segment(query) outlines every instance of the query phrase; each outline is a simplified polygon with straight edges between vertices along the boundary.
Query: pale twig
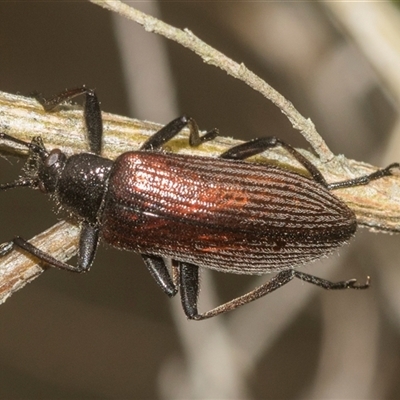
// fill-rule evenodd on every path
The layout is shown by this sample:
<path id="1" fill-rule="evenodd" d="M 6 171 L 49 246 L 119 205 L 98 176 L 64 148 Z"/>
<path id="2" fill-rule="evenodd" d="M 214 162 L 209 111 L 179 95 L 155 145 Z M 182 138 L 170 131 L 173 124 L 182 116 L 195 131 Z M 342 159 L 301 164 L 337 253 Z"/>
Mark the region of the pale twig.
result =
<path id="1" fill-rule="evenodd" d="M 37 264 L 37 260 L 16 250 L 1 259 L 0 268 L 0 305 L 4 302 L 15 292 L 21 289 L 28 283 L 39 276 L 44 270 L 41 266 Z M 33 238 L 30 242 L 45 252 L 50 254 L 58 259 L 62 261 L 66 261 L 75 255 L 78 244 L 78 239 L 79 231 L 78 227 L 67 222 L 60 222 L 49 229 Z"/>
<path id="2" fill-rule="evenodd" d="M 250 70 L 247 69 L 243 63 L 237 63 L 220 52 L 207 44 L 197 37 L 188 29 L 181 30 L 165 23 L 157 19 L 127 5 L 117 0 L 88 0 L 93 3 L 117 13 L 142 25 L 146 31 L 156 33 L 176 42 L 189 49 L 199 55 L 205 63 L 215 66 L 223 70 L 233 77 L 242 81 L 249 86 L 260 93 L 275 104 L 287 117 L 290 121 L 295 129 L 299 130 L 320 158 L 323 163 L 332 160 L 334 155 L 327 146 L 325 142 L 317 132 L 314 125 L 311 120 L 303 117 L 297 110 L 292 103 Z"/>

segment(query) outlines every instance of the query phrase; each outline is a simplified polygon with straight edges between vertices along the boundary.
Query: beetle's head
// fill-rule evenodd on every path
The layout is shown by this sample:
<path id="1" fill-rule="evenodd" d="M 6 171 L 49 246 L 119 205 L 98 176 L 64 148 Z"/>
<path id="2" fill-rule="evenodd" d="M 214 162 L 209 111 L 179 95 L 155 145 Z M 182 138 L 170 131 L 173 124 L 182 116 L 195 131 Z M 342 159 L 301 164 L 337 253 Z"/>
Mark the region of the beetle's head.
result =
<path id="1" fill-rule="evenodd" d="M 38 189 L 45 193 L 52 193 L 56 190 L 59 178 L 64 168 L 67 156 L 58 149 L 54 149 L 48 152 L 44 146 L 42 139 L 38 137 L 33 138 L 31 142 L 25 142 L 3 133 L 0 133 L 0 139 L 13 142 L 24 146 L 29 149 L 28 159 L 24 167 L 24 176 L 22 176 L 12 183 L 0 184 L 0 190 L 3 190 L 13 188 L 20 186 L 25 186 Z"/>

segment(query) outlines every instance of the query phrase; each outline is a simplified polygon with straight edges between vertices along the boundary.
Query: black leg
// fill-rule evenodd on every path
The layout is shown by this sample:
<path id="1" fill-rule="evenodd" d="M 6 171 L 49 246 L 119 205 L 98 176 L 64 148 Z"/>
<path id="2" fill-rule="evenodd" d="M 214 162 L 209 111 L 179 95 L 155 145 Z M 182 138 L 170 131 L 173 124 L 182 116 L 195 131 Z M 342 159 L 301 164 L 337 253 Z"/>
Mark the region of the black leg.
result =
<path id="1" fill-rule="evenodd" d="M 255 139 L 236 146 L 228 150 L 220 155 L 220 158 L 229 159 L 238 159 L 242 160 L 261 153 L 271 148 L 281 146 L 291 154 L 311 175 L 314 180 L 327 188 L 328 185 L 325 179 L 317 168 L 299 152 L 291 146 L 273 136 L 269 137 Z"/>
<path id="2" fill-rule="evenodd" d="M 28 142 L 26 142 L 17 138 L 15 138 L 5 133 L 1 132 L 0 133 L 0 139 L 13 142 L 19 144 L 28 148 L 30 147 L 30 143 Z"/>
<path id="3" fill-rule="evenodd" d="M 198 309 L 197 305 L 199 292 L 199 268 L 195 265 L 187 263 L 179 262 L 180 293 L 182 306 L 187 318 L 197 320 L 204 319 L 203 316 L 198 314 Z"/>
<path id="4" fill-rule="evenodd" d="M 170 297 L 175 296 L 177 292 L 177 288 L 174 284 L 162 257 L 152 256 L 141 254 L 142 257 L 147 268 L 152 276 L 163 291 Z"/>
<path id="5" fill-rule="evenodd" d="M 267 137 L 265 138 L 260 138 L 249 141 L 234 147 L 221 154 L 219 158 L 232 159 L 244 159 L 262 153 L 268 149 L 273 148 L 279 145 L 283 147 L 305 167 L 315 181 L 326 187 L 328 190 L 332 190 L 349 187 L 353 187 L 367 184 L 374 180 L 379 179 L 383 177 L 392 175 L 392 169 L 400 168 L 400 163 L 394 163 L 383 169 L 377 171 L 371 174 L 348 180 L 340 182 L 332 183 L 328 184 L 325 179 L 317 168 L 299 152 L 296 149 L 275 137 Z"/>
<path id="6" fill-rule="evenodd" d="M 181 263 L 180 270 L 180 288 L 182 305 L 185 313 L 189 319 L 200 320 L 207 319 L 233 310 L 243 305 L 256 300 L 278 289 L 288 283 L 294 278 L 297 278 L 316 285 L 327 290 L 354 289 L 364 289 L 369 287 L 369 278 L 365 284 L 357 284 L 355 279 L 338 282 L 332 282 L 307 274 L 293 270 L 284 271 L 279 273 L 269 281 L 253 290 L 224 304 L 204 313 L 198 314 L 197 302 L 199 291 L 199 276 L 198 267 L 191 264 Z"/>
<path id="7" fill-rule="evenodd" d="M 233 310 L 243 305 L 256 300 L 270 293 L 289 282 L 294 278 L 292 271 L 288 271 L 282 272 L 277 275 L 268 282 L 244 295 L 236 298 L 226 303 L 204 313 L 198 314 L 197 302 L 199 290 L 199 278 L 198 267 L 188 264 L 182 264 L 180 270 L 181 281 L 180 284 L 181 299 L 183 308 L 186 315 L 189 319 L 198 320 L 207 319 Z"/>
<path id="8" fill-rule="evenodd" d="M 73 266 L 58 260 L 50 255 L 44 252 L 21 237 L 17 236 L 11 242 L 4 244 L 0 245 L 0 256 L 3 256 L 9 253 L 16 248 L 18 248 L 35 257 L 37 260 L 46 264 L 46 266 L 54 267 L 60 269 L 79 273 L 86 272 L 86 270 L 81 269 L 77 266 Z"/>
<path id="9" fill-rule="evenodd" d="M 200 135 L 198 126 L 194 119 L 185 115 L 175 119 L 166 125 L 153 135 L 141 146 L 140 150 L 156 150 L 162 147 L 162 145 L 170 140 L 182 131 L 183 128 L 188 127 L 190 132 L 189 141 L 190 146 L 195 147 L 200 145 L 200 144 L 213 139 L 218 135 L 218 130 L 214 129 L 201 136 Z"/>
<path id="10" fill-rule="evenodd" d="M 100 105 L 98 99 L 94 90 L 84 86 L 74 89 L 66 90 L 59 94 L 50 98 L 44 98 L 40 93 L 34 93 L 33 95 L 41 104 L 46 111 L 51 111 L 62 103 L 80 95 L 85 94 L 84 114 L 88 135 L 89 147 L 91 152 L 98 155 L 101 154 L 103 129 Z"/>
<path id="11" fill-rule="evenodd" d="M 358 284 L 356 279 L 351 279 L 346 281 L 334 282 L 329 281 L 315 276 L 304 273 L 299 271 L 293 270 L 293 276 L 304 281 L 318 286 L 324 289 L 329 290 L 357 289 L 367 289 L 370 285 L 370 277 L 367 277 L 366 283 L 362 284 Z"/>
<path id="12" fill-rule="evenodd" d="M 328 189 L 333 190 L 342 188 L 358 186 L 365 185 L 369 184 L 371 181 L 379 179 L 383 177 L 393 175 L 392 169 L 400 169 L 400 163 L 393 163 L 383 169 L 381 169 L 371 174 L 352 179 L 340 182 L 328 184 Z"/>
<path id="13" fill-rule="evenodd" d="M 80 237 L 78 257 L 78 269 L 88 271 L 92 265 L 97 250 L 99 239 L 99 227 L 91 225 L 85 222 L 82 225 Z"/>
<path id="14" fill-rule="evenodd" d="M 84 223 L 81 233 L 78 255 L 78 265 L 74 266 L 58 260 L 49 254 L 41 250 L 24 239 L 18 236 L 11 241 L 0 246 L 0 257 L 6 255 L 16 248 L 23 250 L 48 266 L 77 273 L 87 272 L 91 266 L 95 255 L 98 243 L 99 232 L 97 227 L 94 227 Z"/>
<path id="15" fill-rule="evenodd" d="M 28 178 L 22 177 L 19 178 L 13 182 L 8 183 L 0 184 L 0 190 L 4 190 L 11 189 L 19 187 L 35 187 L 37 184 L 37 179 Z"/>
<path id="16" fill-rule="evenodd" d="M 26 142 L 19 139 L 13 137 L 2 132 L 0 132 L 0 139 L 7 141 L 8 141 L 19 144 L 36 153 L 43 159 L 45 159 L 49 154 L 45 148 L 42 141 L 41 137 L 37 137 L 33 138 L 31 142 Z M 16 186 L 22 186 L 18 184 L 17 184 Z"/>

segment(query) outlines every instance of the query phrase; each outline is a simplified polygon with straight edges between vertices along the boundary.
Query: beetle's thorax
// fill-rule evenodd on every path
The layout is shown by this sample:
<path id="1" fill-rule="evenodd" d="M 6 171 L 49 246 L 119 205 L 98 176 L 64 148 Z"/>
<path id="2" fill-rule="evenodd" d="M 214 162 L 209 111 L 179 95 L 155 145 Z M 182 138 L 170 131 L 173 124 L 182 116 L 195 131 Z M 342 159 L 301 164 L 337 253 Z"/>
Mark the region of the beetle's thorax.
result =
<path id="1" fill-rule="evenodd" d="M 64 165 L 58 180 L 56 189 L 54 193 L 54 197 L 61 207 L 67 210 L 73 215 L 92 223 L 97 222 L 98 213 L 107 188 L 108 177 L 112 165 L 112 161 L 90 153 L 81 153 L 67 158 Z"/>

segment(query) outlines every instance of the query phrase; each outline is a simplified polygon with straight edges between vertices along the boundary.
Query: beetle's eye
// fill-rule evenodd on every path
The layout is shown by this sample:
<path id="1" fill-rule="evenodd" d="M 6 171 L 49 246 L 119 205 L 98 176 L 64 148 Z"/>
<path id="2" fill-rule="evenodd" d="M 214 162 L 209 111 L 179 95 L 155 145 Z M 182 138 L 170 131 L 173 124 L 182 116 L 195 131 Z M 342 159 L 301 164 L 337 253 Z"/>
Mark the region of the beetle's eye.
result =
<path id="1" fill-rule="evenodd" d="M 50 167 L 52 166 L 59 161 L 61 153 L 62 152 L 58 149 L 53 149 L 48 156 L 45 161 L 45 165 L 46 167 Z"/>

